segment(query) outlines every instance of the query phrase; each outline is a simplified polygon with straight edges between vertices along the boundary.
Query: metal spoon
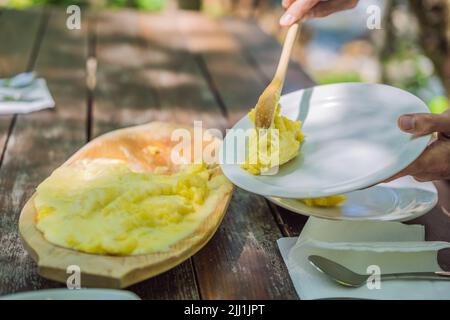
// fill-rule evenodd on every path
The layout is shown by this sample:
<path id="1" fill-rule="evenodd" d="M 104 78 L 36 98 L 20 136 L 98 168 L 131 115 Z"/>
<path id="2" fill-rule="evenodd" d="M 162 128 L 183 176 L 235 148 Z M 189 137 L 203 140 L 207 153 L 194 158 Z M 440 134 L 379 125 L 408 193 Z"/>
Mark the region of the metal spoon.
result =
<path id="1" fill-rule="evenodd" d="M 366 284 L 368 279 L 372 275 L 360 274 L 356 273 L 340 264 L 323 257 L 315 255 L 312 255 L 307 258 L 314 267 L 328 276 L 336 282 L 344 286 L 351 287 L 360 287 Z M 433 280 L 450 280 L 450 272 L 440 271 L 435 272 L 413 272 L 403 273 L 383 274 L 379 275 L 381 280 L 410 279 Z"/>

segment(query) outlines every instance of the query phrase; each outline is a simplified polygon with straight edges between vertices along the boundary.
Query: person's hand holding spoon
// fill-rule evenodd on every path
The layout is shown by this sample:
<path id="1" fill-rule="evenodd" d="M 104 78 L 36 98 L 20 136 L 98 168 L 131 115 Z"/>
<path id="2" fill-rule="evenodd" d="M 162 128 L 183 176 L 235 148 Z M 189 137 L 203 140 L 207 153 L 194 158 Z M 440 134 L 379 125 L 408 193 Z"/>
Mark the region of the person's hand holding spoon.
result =
<path id="1" fill-rule="evenodd" d="M 280 20 L 280 25 L 284 27 L 289 27 L 284 43 L 283 49 L 275 75 L 271 82 L 260 97 L 255 108 L 255 124 L 257 128 L 268 128 L 272 124 L 275 112 L 282 89 L 290 57 L 299 28 L 299 21 L 309 18 L 316 17 L 323 17 L 335 12 L 352 8 L 356 6 L 359 0 L 329 0 L 325 1 L 321 0 L 283 0 L 282 4 L 286 11 Z"/>
<path id="2" fill-rule="evenodd" d="M 282 0 L 282 7 L 287 10 L 280 19 L 280 25 L 284 27 L 288 27 L 299 21 L 317 17 L 325 17 L 336 12 L 351 9 L 357 5 L 359 0 Z"/>

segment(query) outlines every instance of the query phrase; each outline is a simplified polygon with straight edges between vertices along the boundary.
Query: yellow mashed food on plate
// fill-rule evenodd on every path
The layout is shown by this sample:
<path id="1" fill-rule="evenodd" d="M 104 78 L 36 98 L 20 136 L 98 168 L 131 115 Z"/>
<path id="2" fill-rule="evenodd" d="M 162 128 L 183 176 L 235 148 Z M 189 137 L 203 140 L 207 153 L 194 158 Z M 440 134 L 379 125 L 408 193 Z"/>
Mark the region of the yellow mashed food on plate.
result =
<path id="1" fill-rule="evenodd" d="M 307 206 L 312 207 L 335 207 L 341 204 L 347 199 L 345 195 L 337 195 L 333 196 L 325 197 L 306 199 L 297 199 L 300 201 L 306 204 Z"/>
<path id="2" fill-rule="evenodd" d="M 143 172 L 132 172 L 123 161 L 106 159 L 80 160 L 72 165 L 59 168 L 48 178 L 38 186 L 34 202 L 37 213 L 37 227 L 48 241 L 57 245 L 89 253 L 121 255 L 130 255 L 166 251 L 173 244 L 191 234 L 211 211 L 217 202 L 217 197 L 224 194 L 216 191 L 227 184 L 226 179 L 221 175 L 211 178 L 212 169 L 208 169 L 203 165 L 190 165 L 171 175 Z"/>
<path id="3" fill-rule="evenodd" d="M 256 128 L 250 133 L 249 142 L 247 147 L 248 151 L 245 163 L 241 165 L 243 169 L 254 175 L 258 175 L 267 171 L 276 166 L 283 165 L 298 155 L 300 150 L 301 144 L 304 140 L 304 136 L 301 130 L 302 121 L 293 121 L 284 116 L 280 115 L 280 105 L 278 104 L 272 126 L 268 130 L 259 132 Z M 334 196 L 309 199 L 298 199 L 307 205 L 312 207 L 316 206 L 321 207 L 334 207 L 343 203 L 347 198 L 343 195 L 338 195 Z M 249 114 L 250 121 L 255 125 L 255 109 L 252 109 Z M 275 128 L 275 132 L 270 130 Z"/>
<path id="4" fill-rule="evenodd" d="M 258 175 L 275 167 L 286 163 L 298 155 L 301 144 L 304 139 L 301 129 L 301 121 L 292 121 L 285 117 L 280 115 L 280 105 L 278 105 L 272 126 L 268 129 L 263 131 L 255 129 L 251 131 L 247 148 L 248 152 L 245 163 L 241 165 L 243 169 L 254 175 Z M 253 108 L 249 114 L 249 117 L 253 124 L 255 123 L 255 111 Z"/>

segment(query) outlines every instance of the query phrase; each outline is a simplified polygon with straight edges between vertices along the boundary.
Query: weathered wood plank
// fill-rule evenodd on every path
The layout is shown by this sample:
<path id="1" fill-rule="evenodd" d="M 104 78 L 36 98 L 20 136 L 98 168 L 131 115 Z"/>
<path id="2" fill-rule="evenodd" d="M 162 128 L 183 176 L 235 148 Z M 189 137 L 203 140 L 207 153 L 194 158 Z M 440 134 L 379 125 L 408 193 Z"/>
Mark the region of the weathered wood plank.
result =
<path id="1" fill-rule="evenodd" d="M 26 11 L 10 10 L 0 10 L 0 77 L 10 77 L 17 73 L 26 71 L 30 67 L 33 48 L 37 45 L 35 41 L 40 31 L 42 12 L 41 10 Z"/>
<path id="2" fill-rule="evenodd" d="M 167 22 L 174 19 L 169 16 L 138 13 L 131 11 L 122 11 L 118 13 L 103 13 L 98 19 L 98 46 L 97 50 L 98 60 L 98 87 L 94 109 L 95 128 L 94 135 L 120 127 L 139 124 L 155 120 L 172 121 L 191 125 L 194 120 L 202 120 L 205 127 L 225 128 L 225 121 L 192 55 L 183 49 L 183 40 L 173 24 Z"/>
<path id="3" fill-rule="evenodd" d="M 219 230 L 207 246 L 194 257 L 194 261 L 202 298 L 210 299 L 296 299 L 297 297 L 276 246 L 276 240 L 282 235 L 274 220 L 266 201 L 261 197 L 236 189 L 227 214 Z M 264 85 L 256 70 L 245 60 L 237 42 L 218 22 L 197 14 L 184 12 L 179 14 L 176 20 L 185 34 L 190 50 L 202 59 L 216 89 L 228 112 L 230 126 L 250 109 L 255 103 Z"/>
<path id="4" fill-rule="evenodd" d="M 1 116 L 0 119 L 0 167 L 3 160 L 3 157 L 7 142 L 8 137 L 13 125 L 13 116 Z"/>
<path id="5" fill-rule="evenodd" d="M 145 72 L 148 56 L 144 39 L 139 34 L 139 26 L 137 16 L 130 12 L 122 12 L 116 13 L 102 13 L 96 17 L 96 33 L 97 83 L 94 94 L 93 115 L 92 123 L 93 137 L 118 128 L 152 121 L 156 116 L 158 108 L 158 101 L 154 91 L 150 90 L 145 79 Z"/>
<path id="6" fill-rule="evenodd" d="M 43 39 L 34 69 L 41 75 L 46 78 L 51 92 L 56 102 L 56 109 L 37 112 L 27 115 L 19 115 L 11 135 L 0 172 L 0 203 L 2 203 L 0 215 L 0 294 L 60 286 L 60 284 L 46 280 L 38 275 L 36 266 L 22 246 L 17 228 L 19 214 L 23 205 L 33 192 L 36 186 L 77 149 L 85 143 L 86 108 L 85 81 L 84 71 L 87 41 L 84 30 L 66 30 L 65 25 L 65 14 L 61 12 L 53 12 L 49 19 L 47 31 Z"/>
<path id="7" fill-rule="evenodd" d="M 271 208 L 272 212 L 274 215 L 278 225 L 280 228 L 284 236 L 290 237 L 294 237 L 299 235 L 307 221 L 308 216 L 303 215 L 292 212 L 276 205 L 270 202 L 268 203 Z"/>
<path id="8" fill-rule="evenodd" d="M 150 83 L 156 90 L 160 107 L 163 115 L 170 114 L 170 119 L 180 123 L 193 124 L 193 121 L 202 121 L 204 127 L 217 129 L 224 131 L 228 124 L 223 112 L 211 91 L 209 85 L 199 64 L 196 57 L 189 51 L 188 44 L 176 19 L 173 23 L 167 23 L 173 19 L 172 11 L 156 15 L 142 15 L 140 22 L 142 32 L 149 47 L 153 49 L 157 48 L 163 51 L 170 47 L 171 58 L 164 62 L 160 70 L 156 69 L 149 75 Z"/>
<path id="9" fill-rule="evenodd" d="M 168 22 L 174 20 L 174 16 L 145 14 L 132 11 L 122 11 L 118 13 L 103 12 L 97 19 L 97 35 L 98 85 L 95 92 L 92 124 L 94 135 L 117 128 L 156 120 L 171 121 L 192 125 L 194 120 L 202 120 L 204 127 L 224 129 L 226 122 L 194 58 L 185 48 L 183 38 L 176 25 Z M 143 298 L 150 299 L 199 299 L 192 261 L 189 260 L 179 266 L 159 276 L 131 287 L 131 289 Z"/>
<path id="10" fill-rule="evenodd" d="M 238 40 L 244 51 L 247 55 L 249 60 L 254 63 L 267 83 L 271 81 L 275 72 L 281 52 L 281 46 L 275 39 L 267 34 L 253 21 L 230 17 L 223 20 L 224 27 Z M 303 70 L 297 62 L 291 60 L 286 76 L 283 93 L 288 93 L 297 90 L 313 86 L 316 84 L 313 81 Z"/>
<path id="11" fill-rule="evenodd" d="M 259 196 L 237 189 L 234 194 L 227 214 L 218 231 L 210 242 L 194 258 L 194 262 L 203 299 L 297 299 L 285 266 L 281 259 L 275 242 L 282 236 L 264 199 Z"/>
<path id="12" fill-rule="evenodd" d="M 41 21 L 42 16 L 40 11 L 27 11 L 5 10 L 0 10 L 0 43 L 2 44 L 0 47 L 0 78 L 9 77 L 20 72 L 24 72 L 29 68 L 33 55 L 33 49 L 37 44 Z M 2 161 L 5 146 L 9 132 L 13 124 L 13 115 L 0 116 L 0 166 Z"/>
<path id="13" fill-rule="evenodd" d="M 247 62 L 245 58 L 238 42 L 223 28 L 219 22 L 197 14 L 188 12 L 183 12 L 177 21 L 185 34 L 191 51 L 202 59 L 208 70 L 213 86 L 221 93 L 230 93 L 220 95 L 222 100 L 226 107 L 229 119 L 229 125 L 232 125 L 248 112 L 250 108 L 254 107 L 260 94 L 265 87 L 266 81 L 260 75 L 254 67 Z"/>

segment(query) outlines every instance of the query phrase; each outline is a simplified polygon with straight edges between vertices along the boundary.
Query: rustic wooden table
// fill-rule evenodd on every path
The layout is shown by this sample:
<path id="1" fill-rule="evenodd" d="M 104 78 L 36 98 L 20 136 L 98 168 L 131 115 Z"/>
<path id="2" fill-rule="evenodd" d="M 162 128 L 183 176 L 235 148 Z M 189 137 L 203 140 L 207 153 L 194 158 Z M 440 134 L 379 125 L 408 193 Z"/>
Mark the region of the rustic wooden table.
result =
<path id="1" fill-rule="evenodd" d="M 37 275 L 36 265 L 22 247 L 17 228 L 19 213 L 36 186 L 69 156 L 93 137 L 114 129 L 156 120 L 169 120 L 189 124 L 196 120 L 203 120 L 205 126 L 225 130 L 251 108 L 273 74 L 280 51 L 278 43 L 263 32 L 252 22 L 229 18 L 217 21 L 193 12 L 174 12 L 156 15 L 132 11 L 106 12 L 83 15 L 81 31 L 66 29 L 66 15 L 62 10 L 0 11 L 0 78 L 33 69 L 47 80 L 57 108 L 26 115 L 0 116 L 0 295 L 22 291 L 63 286 Z M 146 299 L 298 299 L 276 245 L 276 240 L 282 236 L 298 236 L 307 218 L 273 206 L 262 197 L 237 189 L 224 220 L 214 238 L 195 256 L 170 271 L 128 288 Z M 425 224 L 428 240 L 450 240 L 450 185 L 439 182 L 440 202 L 433 211 L 414 222 Z M 297 64 L 291 64 L 285 90 L 287 92 L 314 85 Z M 441 266 L 450 270 L 450 251 L 440 253 Z"/>

